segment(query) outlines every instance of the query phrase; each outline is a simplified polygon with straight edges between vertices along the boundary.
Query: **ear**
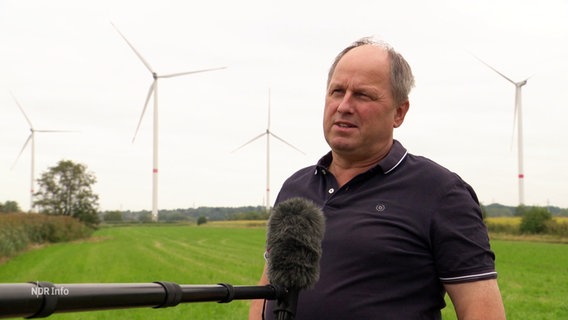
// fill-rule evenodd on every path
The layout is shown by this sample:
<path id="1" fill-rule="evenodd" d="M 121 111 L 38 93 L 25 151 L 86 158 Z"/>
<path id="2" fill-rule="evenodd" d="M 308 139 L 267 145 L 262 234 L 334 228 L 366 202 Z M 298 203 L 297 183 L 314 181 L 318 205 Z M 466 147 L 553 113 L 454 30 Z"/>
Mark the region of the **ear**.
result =
<path id="1" fill-rule="evenodd" d="M 402 125 L 402 124 L 404 120 L 405 116 L 409 109 L 409 101 L 407 100 L 397 106 L 395 110 L 395 114 L 393 124 L 393 128 L 397 128 Z"/>

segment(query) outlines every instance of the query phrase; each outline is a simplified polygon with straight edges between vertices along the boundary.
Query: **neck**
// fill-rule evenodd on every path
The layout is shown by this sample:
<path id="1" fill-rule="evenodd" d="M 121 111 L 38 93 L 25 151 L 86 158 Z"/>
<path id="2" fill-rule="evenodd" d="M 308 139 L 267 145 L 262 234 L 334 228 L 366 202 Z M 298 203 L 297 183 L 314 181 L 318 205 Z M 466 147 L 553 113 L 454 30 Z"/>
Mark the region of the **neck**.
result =
<path id="1" fill-rule="evenodd" d="M 367 171 L 378 164 L 388 153 L 393 143 L 387 145 L 381 150 L 373 155 L 373 157 L 359 158 L 347 156 L 341 153 L 332 150 L 332 161 L 329 167 L 329 171 L 334 175 L 340 187 L 347 183 L 356 176 Z"/>

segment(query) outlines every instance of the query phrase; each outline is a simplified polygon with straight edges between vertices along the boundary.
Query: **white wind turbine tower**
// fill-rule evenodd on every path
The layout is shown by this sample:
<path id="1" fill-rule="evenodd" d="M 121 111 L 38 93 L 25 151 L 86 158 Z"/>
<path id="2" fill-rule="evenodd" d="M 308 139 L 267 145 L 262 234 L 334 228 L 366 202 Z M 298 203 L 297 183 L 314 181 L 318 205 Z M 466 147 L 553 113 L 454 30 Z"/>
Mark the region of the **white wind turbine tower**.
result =
<path id="1" fill-rule="evenodd" d="M 270 124 L 271 116 L 270 118 L 271 100 L 271 94 L 269 88 L 268 99 L 268 115 L 267 128 L 264 132 L 253 138 L 244 144 L 232 151 L 233 153 L 239 150 L 247 145 L 264 136 L 266 136 L 266 201 L 265 205 L 266 207 L 266 211 L 269 212 L 270 208 L 270 135 L 277 139 L 294 149 L 298 151 L 303 154 L 306 154 L 296 147 L 274 134 L 270 129 Z"/>
<path id="2" fill-rule="evenodd" d="M 30 212 L 33 212 L 34 205 L 34 201 L 35 185 L 35 136 L 36 132 L 47 133 L 52 133 L 71 132 L 64 130 L 43 130 L 35 129 L 20 103 L 18 101 L 12 92 L 10 92 L 16 104 L 24 116 L 29 126 L 30 134 L 26 140 L 13 165 L 12 166 L 13 169 L 14 167 L 27 146 L 31 141 L 31 162 L 30 185 Z"/>
<path id="3" fill-rule="evenodd" d="M 524 205 L 524 169 L 523 162 L 524 158 L 523 149 L 523 132 L 522 109 L 522 86 L 526 85 L 528 80 L 530 77 L 518 82 L 514 81 L 497 70 L 482 60 L 476 57 L 479 61 L 511 83 L 515 86 L 515 105 L 514 116 L 513 131 L 516 122 L 517 126 L 517 134 L 518 142 L 517 140 L 518 160 L 518 180 L 519 206 Z"/>
<path id="4" fill-rule="evenodd" d="M 158 119 L 158 79 L 163 78 L 169 78 L 203 72 L 225 69 L 226 67 L 213 68 L 161 75 L 156 72 L 113 23 L 111 23 L 115 29 L 150 72 L 152 74 L 153 80 L 148 92 L 142 112 L 132 142 L 134 142 L 139 129 L 151 96 L 153 95 L 154 99 L 153 120 L 153 162 L 152 179 L 153 183 L 152 204 L 152 219 L 157 222 L 158 216 L 158 140 L 159 142 L 158 135 L 159 132 L 158 127 L 159 122 Z"/>

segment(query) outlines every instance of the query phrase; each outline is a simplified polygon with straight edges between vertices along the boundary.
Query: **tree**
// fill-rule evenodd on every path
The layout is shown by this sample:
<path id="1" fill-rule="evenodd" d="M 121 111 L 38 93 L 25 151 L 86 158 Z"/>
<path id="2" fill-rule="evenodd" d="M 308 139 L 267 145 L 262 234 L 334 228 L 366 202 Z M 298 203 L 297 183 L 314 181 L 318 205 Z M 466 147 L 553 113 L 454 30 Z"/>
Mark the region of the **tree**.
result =
<path id="1" fill-rule="evenodd" d="M 103 218 L 105 222 L 112 223 L 119 223 L 124 222 L 122 212 L 118 211 L 111 211 L 104 214 Z"/>
<path id="2" fill-rule="evenodd" d="M 484 205 L 480 203 L 481 213 L 482 211 L 482 217 L 484 221 L 486 220 L 487 216 L 487 209 Z"/>
<path id="3" fill-rule="evenodd" d="M 42 173 L 41 177 L 38 179 L 39 191 L 34 194 L 36 198 L 33 205 L 38 206 L 40 213 L 52 215 L 66 215 L 74 217 L 91 227 L 95 227 L 100 221 L 97 214 L 98 208 L 98 195 L 94 194 L 91 187 L 96 181 L 96 177 L 91 173 L 87 171 L 87 167 L 82 164 L 76 164 L 68 160 L 63 160 L 58 162 L 57 166 L 49 168 L 47 172 Z"/>
<path id="4" fill-rule="evenodd" d="M 203 224 L 207 223 L 207 218 L 204 216 L 200 216 L 197 220 L 197 224 L 198 226 Z"/>
<path id="5" fill-rule="evenodd" d="M 151 223 L 153 222 L 152 217 L 152 213 L 147 211 L 146 211 L 139 214 L 138 219 L 141 223 Z"/>
<path id="6" fill-rule="evenodd" d="M 17 202 L 15 201 L 6 201 L 4 204 L 0 203 L 0 212 L 3 213 L 17 213 L 21 212 L 21 210 Z"/>
<path id="7" fill-rule="evenodd" d="M 515 208 L 514 216 L 523 217 L 525 216 L 525 213 L 531 208 L 529 208 L 524 205 L 520 205 Z"/>
<path id="8" fill-rule="evenodd" d="M 538 207 L 534 207 L 526 210 L 521 222 L 520 229 L 521 233 L 536 234 L 545 233 L 547 230 L 547 223 L 552 220 L 552 216 L 550 212 L 546 208 Z"/>

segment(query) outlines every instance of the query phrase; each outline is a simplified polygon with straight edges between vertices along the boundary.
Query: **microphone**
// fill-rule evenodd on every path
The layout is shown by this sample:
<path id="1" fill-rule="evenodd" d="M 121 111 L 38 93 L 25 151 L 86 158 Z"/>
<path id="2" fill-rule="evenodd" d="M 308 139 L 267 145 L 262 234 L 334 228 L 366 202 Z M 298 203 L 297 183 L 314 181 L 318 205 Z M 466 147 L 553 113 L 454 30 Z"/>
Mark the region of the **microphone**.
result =
<path id="1" fill-rule="evenodd" d="M 324 235 L 325 223 L 323 213 L 315 203 L 303 198 L 292 198 L 275 205 L 268 222 L 266 247 L 267 245 L 267 278 L 272 285 L 286 287 L 286 294 L 282 297 L 277 299 L 273 312 L 276 320 L 291 320 L 295 318 L 299 291 L 313 287 L 319 278 L 319 262 L 322 254 L 321 243 Z"/>

